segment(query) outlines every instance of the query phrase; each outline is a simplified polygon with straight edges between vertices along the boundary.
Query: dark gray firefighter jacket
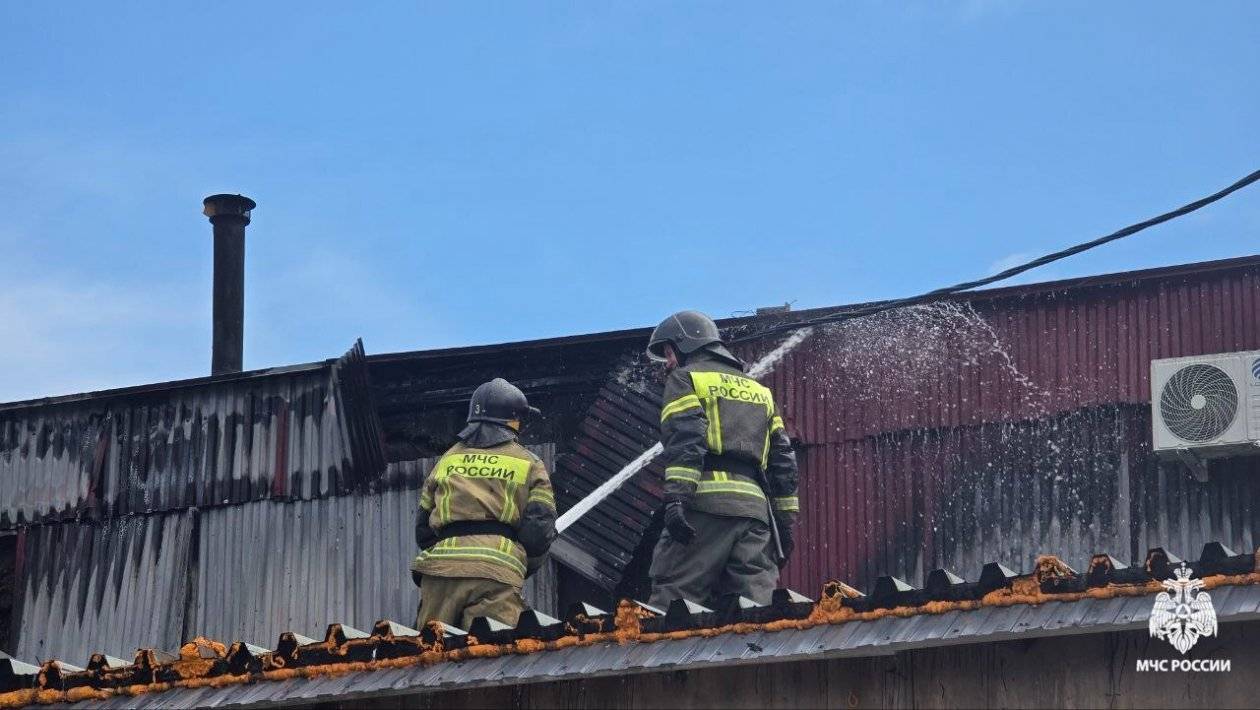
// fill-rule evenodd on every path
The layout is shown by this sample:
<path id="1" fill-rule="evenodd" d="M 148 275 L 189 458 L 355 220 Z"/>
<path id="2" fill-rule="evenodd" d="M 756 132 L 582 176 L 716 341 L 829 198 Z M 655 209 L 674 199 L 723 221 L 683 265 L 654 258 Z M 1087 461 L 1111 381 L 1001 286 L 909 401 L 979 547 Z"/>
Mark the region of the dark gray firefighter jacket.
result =
<path id="1" fill-rule="evenodd" d="M 702 351 L 692 355 L 687 364 L 672 371 L 666 381 L 661 419 L 661 438 L 664 448 L 666 502 L 682 501 L 688 508 L 722 516 L 754 518 L 768 523 L 767 496 L 776 516 L 791 526 L 799 512 L 798 475 L 794 453 L 769 390 L 726 361 Z M 763 491 L 757 480 L 758 471 L 764 472 L 769 490 Z"/>

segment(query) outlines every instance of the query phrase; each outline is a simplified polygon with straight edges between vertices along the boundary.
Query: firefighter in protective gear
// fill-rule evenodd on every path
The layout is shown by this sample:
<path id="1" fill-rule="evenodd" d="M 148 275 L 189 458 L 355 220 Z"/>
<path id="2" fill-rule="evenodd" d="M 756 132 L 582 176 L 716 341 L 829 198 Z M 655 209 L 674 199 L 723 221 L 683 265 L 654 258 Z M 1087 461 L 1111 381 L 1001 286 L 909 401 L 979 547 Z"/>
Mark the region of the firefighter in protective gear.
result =
<path id="1" fill-rule="evenodd" d="M 521 592 L 525 578 L 542 564 L 555 535 L 556 508 L 548 473 L 541 460 L 517 441 L 522 418 L 539 414 L 518 388 L 498 377 L 479 386 L 472 395 L 466 427 L 458 434 L 460 440 L 439 459 L 422 487 L 416 539 L 421 551 L 411 566 L 421 597 L 416 627 L 435 620 L 466 630 L 477 616 L 486 616 L 514 626 L 525 607 Z"/>
<path id="2" fill-rule="evenodd" d="M 792 529 L 799 511 L 796 458 L 769 389 L 744 375 L 744 364 L 723 345 L 716 324 L 701 312 L 685 311 L 668 317 L 652 334 L 648 348 L 649 357 L 666 363 L 667 375 L 661 415 L 661 438 L 666 469 L 664 528 L 651 562 L 652 604 L 663 607 L 678 597 L 700 602 L 735 592 L 762 604 L 769 603 L 778 578 L 778 567 L 784 564 L 793 547 Z M 783 556 L 776 561 L 777 551 L 770 532 L 773 519 Z"/>

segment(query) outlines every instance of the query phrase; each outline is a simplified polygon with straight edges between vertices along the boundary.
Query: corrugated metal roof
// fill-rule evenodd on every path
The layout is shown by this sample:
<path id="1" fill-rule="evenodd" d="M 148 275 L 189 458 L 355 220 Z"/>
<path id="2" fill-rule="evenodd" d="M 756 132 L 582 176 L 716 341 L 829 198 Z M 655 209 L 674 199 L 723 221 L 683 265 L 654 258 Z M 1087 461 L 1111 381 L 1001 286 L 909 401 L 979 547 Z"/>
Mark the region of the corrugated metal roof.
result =
<path id="1" fill-rule="evenodd" d="M 0 528 L 52 519 L 99 518 L 266 499 L 317 498 L 366 486 L 380 476 L 385 466 L 380 429 L 367 375 L 361 342 L 342 358 L 317 365 L 66 398 L 8 405 L 0 409 Z"/>
<path id="2" fill-rule="evenodd" d="M 1027 420 L 1093 406 L 1150 403 L 1149 362 L 1154 359 L 1260 348 L 1260 265 L 1249 260 L 1229 268 L 1170 272 L 1166 277 L 1107 281 L 994 295 L 967 303 L 894 311 L 825 329 L 788 355 L 763 381 L 774 390 L 791 432 L 809 443 L 839 443 L 888 432 Z"/>
<path id="3" fill-rule="evenodd" d="M 628 383 L 615 374 L 601 391 L 580 427 L 572 446 L 573 453 L 562 458 L 555 479 L 558 506 L 563 510 L 578 502 L 659 439 L 660 388 L 647 383 Z M 652 526 L 654 513 L 662 497 L 663 467 L 658 460 L 630 479 L 613 495 L 570 526 L 562 535 L 552 554 L 564 564 L 610 590 L 617 587 L 633 559 L 636 547 Z"/>
<path id="4" fill-rule="evenodd" d="M 973 568 L 979 560 L 1000 558 L 1027 565 L 1037 549 L 1059 549 L 1075 564 L 1092 548 L 1128 557 L 1158 540 L 1184 552 L 1212 538 L 1249 549 L 1260 536 L 1256 460 L 1228 463 L 1205 485 L 1157 465 L 1149 453 L 1146 378 L 1150 358 L 1260 347 L 1260 256 L 968 294 L 952 299 L 973 335 L 990 336 L 997 348 L 964 349 L 948 327 L 937 331 L 929 349 L 879 347 L 865 360 L 850 349 L 855 333 L 841 328 L 808 341 L 767 378 L 802 450 L 805 513 L 796 557 L 783 578 L 803 588 L 815 587 L 828 571 L 867 585 L 880 570 L 918 581 L 936 564 Z M 383 478 L 346 476 L 359 468 L 342 451 L 370 460 L 379 453 L 365 375 L 336 378 L 333 363 L 0 406 L 0 524 L 84 515 L 113 516 L 160 510 L 134 528 L 123 558 L 137 569 L 139 590 L 162 584 L 155 570 L 180 544 L 182 506 L 212 507 L 228 502 L 256 506 L 255 533 L 274 538 L 293 529 L 272 525 L 280 514 L 332 493 L 357 493 L 360 481 L 391 491 L 407 478 L 396 466 Z M 657 394 L 641 372 L 620 372 L 606 384 L 556 482 L 563 506 L 655 441 Z M 658 476 L 649 470 L 559 541 L 556 556 L 574 551 L 569 563 L 610 588 L 624 578 L 649 534 Z M 564 358 L 531 358 L 525 367 L 579 361 L 584 343 L 622 344 L 637 351 L 646 329 L 498 346 L 382 356 L 373 364 L 390 365 L 415 359 L 457 369 L 462 355 L 564 348 Z M 46 592 L 29 597 L 52 624 L 57 603 L 96 588 L 86 572 L 82 587 L 50 570 L 40 578 Z M 333 527 L 342 515 L 385 516 L 403 511 L 350 500 L 310 508 L 304 515 Z M 723 322 L 740 330 L 839 309 Z M 28 557 L 57 549 L 33 527 L 22 544 Z M 358 590 L 324 590 L 325 598 L 360 605 Z M 190 532 L 185 548 L 200 560 L 206 540 Z M 232 545 L 267 544 L 233 529 Z M 320 575 L 319 560 L 301 558 L 307 574 Z M 433 393 L 441 401 L 464 397 L 462 389 Z M 185 639 L 193 620 L 187 609 L 179 621 Z M 912 326 L 899 335 L 924 344 Z M 123 521 L 107 520 L 101 528 L 121 531 Z M 393 407 L 414 406 L 400 393 Z M 60 539 L 91 537 L 81 529 Z M 560 386 L 541 376 L 538 387 Z M 287 590 L 284 580 L 262 586 Z"/>
<path id="5" fill-rule="evenodd" d="M 806 448 L 801 455 L 803 516 L 810 544 L 798 545 L 798 558 L 784 571 L 784 583 L 802 588 L 818 579 L 817 565 L 828 564 L 845 578 L 864 582 L 885 571 L 919 582 L 934 567 L 973 568 L 985 559 L 1005 559 L 1026 567 L 1042 549 L 1058 549 L 1073 564 L 1085 562 L 1093 551 L 1108 550 L 1127 559 L 1157 543 L 1179 551 L 1195 550 L 1211 540 L 1221 540 L 1240 550 L 1260 545 L 1260 458 L 1217 462 L 1210 482 L 1195 481 L 1175 466 L 1162 465 L 1151 455 L 1149 410 L 1146 406 L 1093 407 L 1031 422 L 891 433 L 850 442 Z"/>
<path id="6" fill-rule="evenodd" d="M 1056 548 L 1077 562 L 1092 549 L 1110 549 L 1128 557 L 1155 539 L 1189 551 L 1214 538 L 1248 549 L 1260 538 L 1260 458 L 1239 458 L 1216 464 L 1210 481 L 1193 481 L 1179 465 L 1162 464 L 1151 454 L 1149 372 L 1151 359 L 1260 348 L 1260 268 L 1249 259 L 1225 268 L 1165 272 L 1139 279 L 1086 282 L 1085 288 L 1008 292 L 952 313 L 951 319 L 921 314 L 888 315 L 882 322 L 842 327 L 800 346 L 767 378 L 793 435 L 802 446 L 803 517 L 798 539 L 810 541 L 785 571 L 785 582 L 803 587 L 818 582 L 817 565 L 826 559 L 850 579 L 864 583 L 880 570 L 919 580 L 931 566 L 972 564 L 976 559 L 1000 557 L 1027 563 L 1039 550 Z"/>
<path id="7" fill-rule="evenodd" d="M 186 638 L 185 609 L 188 598 L 188 572 L 193 563 L 192 544 L 196 514 L 182 511 L 156 515 L 108 519 L 97 523 L 74 523 L 23 528 L 18 534 L 14 636 L 14 656 L 37 661 L 56 657 L 84 661 L 97 650 L 128 659 L 140 647 L 174 648 Z"/>
<path id="8" fill-rule="evenodd" d="M 862 319 L 867 336 L 842 341 L 849 346 L 862 339 L 875 345 L 862 353 L 860 348 L 848 347 L 851 363 L 841 363 L 833 336 L 822 357 L 808 356 L 812 346 L 804 348 L 778 368 L 787 380 L 780 395 L 789 415 L 799 411 L 804 420 L 793 430 L 812 442 L 851 434 L 835 427 L 869 426 L 880 432 L 902 427 L 927 426 L 937 419 L 952 427 L 964 415 L 1009 402 L 1034 408 L 1062 403 L 1025 396 L 1014 387 L 1006 358 L 975 347 L 960 348 L 940 336 L 929 338 L 935 346 L 951 345 L 955 356 L 938 362 L 903 343 L 898 352 L 885 352 L 890 339 L 882 326 L 896 320 L 887 316 Z M 372 356 L 369 361 L 378 387 L 378 398 L 401 447 L 416 445 L 422 452 L 403 452 L 396 459 L 431 454 L 434 443 L 422 434 L 426 428 L 446 429 L 446 425 L 429 416 L 422 427 L 417 421 L 436 408 L 463 404 L 474 386 L 495 373 L 509 378 L 561 416 L 563 423 L 545 439 L 563 443 L 575 427 L 566 412 L 586 410 L 620 356 L 641 354 L 649 328 L 523 342 Z M 1155 334 L 1140 328 L 1141 315 L 1131 315 L 1141 299 L 1171 284 L 1233 279 L 1241 284 L 1244 275 L 1256 272 L 1260 256 L 1098 276 L 961 294 L 942 302 L 986 316 L 997 310 L 1017 317 L 990 324 L 974 319 L 967 335 L 992 340 L 999 335 L 1015 348 L 1060 360 L 1060 345 L 1071 337 L 1082 352 L 1093 347 L 1086 339 L 1099 336 L 1110 350 L 1130 342 L 1130 333 Z M 770 315 L 719 320 L 729 335 L 747 335 L 771 326 L 870 305 L 857 304 Z M 807 399 L 821 416 L 809 416 L 789 394 Z M 1250 286 L 1234 284 L 1231 298 L 1244 299 Z M 980 391 L 974 384 L 981 379 L 999 385 L 999 389 Z M 902 326 L 890 330 L 910 337 L 923 336 Z M 1033 338 L 1029 328 L 1048 327 L 1048 335 Z M 1045 312 L 1024 323 L 1024 310 Z M 1091 313 L 1080 304 L 1107 303 Z M 799 378 L 813 373 L 817 381 L 804 385 Z M 742 346 L 749 352 L 764 346 L 756 341 Z M 1113 335 L 1107 329 L 1112 322 L 1125 330 Z M 872 368 L 884 373 L 883 377 L 865 377 Z M 846 325 L 839 333 L 852 333 L 856 328 Z M 548 427 L 559 421 L 548 415 Z"/>
<path id="9" fill-rule="evenodd" d="M 429 459 L 390 465 L 386 490 L 362 491 L 320 499 L 264 500 L 199 510 L 184 510 L 91 521 L 65 521 L 20 528 L 17 543 L 18 598 L 15 613 L 15 653 L 20 659 L 85 658 L 94 651 L 127 658 L 141 645 L 169 649 L 196 634 L 266 645 L 286 630 L 317 637 L 331 619 L 364 629 L 383 617 L 413 623 L 418 597 L 407 567 L 416 553 L 414 537 L 419 487 L 436 461 Z M 555 568 L 548 567 L 531 578 L 524 594 L 536 609 L 555 614 L 556 584 Z M 550 468 L 554 463 L 554 445 L 528 446 Z"/>
<path id="10" fill-rule="evenodd" d="M 110 669 L 95 663 L 86 672 L 45 663 L 38 674 L 0 677 L 0 704 L 82 698 L 77 707 L 177 707 L 271 705 L 335 700 L 348 701 L 405 694 L 670 670 L 688 670 L 786 660 L 885 655 L 920 648 L 1144 628 L 1158 587 L 1144 569 L 1167 575 L 1169 560 L 1162 550 L 1151 550 L 1145 566 L 1129 570 L 1100 555 L 1085 574 L 1072 573 L 1054 558 L 1041 557 L 1034 573 L 998 582 L 995 588 L 957 580 L 931 591 L 914 589 L 883 578 L 869 597 L 855 596 L 832 584 L 822 602 L 795 601 L 789 592 L 778 593 L 772 607 L 726 606 L 717 612 L 676 600 L 663 616 L 636 614 L 634 604 L 624 601 L 613 634 L 594 633 L 583 640 L 540 634 L 537 624 L 527 631 L 526 618 L 498 644 L 487 645 L 458 635 L 439 643 L 440 624 L 420 633 L 381 621 L 368 636 L 330 625 L 323 640 L 297 646 L 282 639 L 273 651 L 251 650 L 237 643 L 228 649 L 200 638 L 183 646 L 178 656 L 160 661 L 149 652 L 138 653 L 136 665 Z M 1260 619 L 1260 578 L 1254 554 L 1236 555 L 1218 545 L 1208 545 L 1192 568 L 1205 581 L 1221 624 Z M 569 616 L 569 631 L 590 627 L 576 613 Z M 136 694 L 154 681 L 164 685 Z"/>
<path id="11" fill-rule="evenodd" d="M 785 357 L 766 377 L 800 454 L 803 509 L 795 557 L 783 573 L 786 585 L 814 588 L 828 571 L 865 585 L 883 571 L 921 583 L 925 570 L 941 566 L 971 567 L 983 559 L 1008 559 L 1027 565 L 1043 549 L 1059 550 L 1077 564 L 1100 548 L 1128 557 L 1158 541 L 1189 551 L 1215 538 L 1246 549 L 1260 542 L 1260 456 L 1217 463 L 1211 480 L 1202 483 L 1155 459 L 1150 447 L 1149 366 L 1151 358 L 1260 348 L 1260 259 L 1251 258 L 997 290 L 823 329 Z M 644 363 L 614 371 L 591 408 L 557 477 L 561 506 L 569 506 L 658 440 L 659 387 Z M 651 549 L 651 513 L 660 503 L 659 460 L 567 531 L 556 557 L 606 589 L 641 587 L 644 554 Z M 753 360 L 775 344 L 751 342 L 738 348 L 743 357 Z"/>
<path id="12" fill-rule="evenodd" d="M 1017 297 L 1085 289 L 1135 286 L 1151 281 L 1159 281 L 1260 266 L 1260 254 L 1242 257 L 1096 275 L 963 292 L 950 297 L 951 301 L 978 302 L 1007 297 Z M 643 327 L 522 341 L 378 354 L 369 357 L 372 364 L 470 356 L 502 351 L 523 351 L 576 345 L 599 344 L 623 341 L 643 344 L 653 328 Z M 769 323 L 790 323 L 845 310 L 869 307 L 877 302 L 865 302 L 822 307 L 768 315 L 721 318 L 716 321 L 722 329 L 753 330 Z"/>

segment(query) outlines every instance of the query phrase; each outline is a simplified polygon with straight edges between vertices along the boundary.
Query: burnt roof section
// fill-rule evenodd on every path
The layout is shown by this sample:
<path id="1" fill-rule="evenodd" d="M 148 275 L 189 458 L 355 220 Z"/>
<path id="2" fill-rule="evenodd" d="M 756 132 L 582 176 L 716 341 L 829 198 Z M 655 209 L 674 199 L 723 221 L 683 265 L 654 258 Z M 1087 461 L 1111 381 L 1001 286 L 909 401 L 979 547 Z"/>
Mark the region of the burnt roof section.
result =
<path id="1" fill-rule="evenodd" d="M 663 463 L 659 457 L 626 481 L 620 488 L 564 531 L 553 547 L 553 555 L 566 566 L 606 589 L 631 594 L 643 592 L 623 583 L 644 575 L 626 574 L 637 557 L 636 550 L 643 542 L 653 545 L 659 534 L 657 513 L 663 497 Z M 565 510 L 581 500 L 658 441 L 661 392 L 659 385 L 626 383 L 614 374 L 605 385 L 584 419 L 572 444 L 572 454 L 561 459 L 553 481 L 560 510 Z"/>
<path id="2" fill-rule="evenodd" d="M 238 504 L 91 520 L 67 521 L 23 527 L 10 537 L 13 565 L 9 580 L 12 585 L 12 631 L 0 647 L 21 659 L 73 658 L 78 664 L 96 651 L 128 659 L 139 646 L 169 649 L 196 635 L 267 645 L 288 630 L 314 636 L 332 617 L 353 627 L 368 628 L 381 616 L 410 622 L 416 611 L 416 592 L 407 566 L 417 552 L 413 533 L 418 515 L 418 491 L 436 459 L 392 463 L 377 487 L 318 499 L 250 501 Z M 554 565 L 547 565 L 527 581 L 523 594 L 528 603 L 555 615 Z M 554 446 L 530 446 L 548 467 L 554 462 Z"/>
<path id="3" fill-rule="evenodd" d="M 1147 281 L 1164 280 L 1250 268 L 1260 266 L 1260 254 L 1247 256 L 1128 271 L 985 289 L 956 294 L 943 300 L 975 302 L 1097 288 L 1127 286 Z M 500 343 L 377 354 L 368 357 L 371 364 L 477 356 L 503 350 L 522 351 L 553 348 L 562 346 L 645 340 L 654 327 L 641 327 L 585 334 Z M 791 323 L 832 313 L 861 309 L 881 304 L 886 301 L 870 301 L 800 310 L 717 319 L 717 323 L 723 330 L 765 324 Z"/>
<path id="4" fill-rule="evenodd" d="M 326 699 L 358 699 L 439 690 L 726 665 L 842 655 L 883 655 L 921 647 L 1143 628 L 1148 622 L 1153 595 L 1180 564 L 1162 548 L 1151 549 L 1143 565 L 1128 567 L 1106 553 L 1095 555 L 1079 573 L 1053 556 L 1040 557 L 1033 572 L 1015 576 L 996 562 L 987 564 L 975 582 L 941 570 L 927 589 L 917 589 L 893 578 L 880 578 L 868 597 L 839 582 L 829 583 L 816 603 L 790 590 L 778 589 L 771 604 L 764 607 L 737 597 L 722 598 L 711 609 L 681 598 L 662 611 L 625 599 L 614 614 L 578 604 L 561 620 L 526 610 L 512 627 L 479 618 L 473 625 L 485 638 L 433 623 L 418 631 L 385 619 L 364 631 L 332 622 L 319 640 L 284 631 L 272 650 L 237 642 L 230 645 L 198 637 L 171 653 L 141 648 L 130 665 L 95 653 L 84 668 L 53 659 L 40 664 L 0 660 L 0 707 L 83 701 L 83 707 L 269 705 Z M 1218 620 L 1225 623 L 1260 618 L 1260 580 L 1255 553 L 1237 554 L 1214 542 L 1190 566 L 1211 594 Z"/>
<path id="5" fill-rule="evenodd" d="M 576 417 L 586 409 L 621 356 L 639 352 L 650 328 L 640 328 L 508 343 L 381 354 L 366 358 L 374 383 L 372 391 L 384 422 L 392 460 L 415 459 L 436 453 L 457 416 L 454 412 L 477 384 L 491 376 L 505 376 L 531 396 L 543 396 L 556 414 L 545 418 L 550 431 L 538 441 L 560 441 L 559 433 L 576 427 Z M 1189 279 L 1206 274 L 1223 275 L 1256 270 L 1260 256 L 1244 257 L 970 292 L 954 296 L 949 300 L 975 302 L 1131 285 L 1161 280 Z M 3 404 L 0 413 L 36 407 L 138 396 L 171 390 L 190 391 L 258 378 L 267 379 L 326 368 L 332 361 Z M 855 304 L 792 312 L 724 319 L 718 322 L 738 336 L 763 328 L 871 304 Z M 424 433 L 410 415 L 418 411 L 429 412 Z M 452 420 L 436 426 L 432 413 L 442 410 L 438 417 Z"/>
<path id="6" fill-rule="evenodd" d="M 385 471 L 385 461 L 380 426 L 361 341 L 342 357 L 322 363 L 0 406 L 0 528 L 58 519 L 100 518 L 265 499 L 308 499 L 343 493 L 371 483 Z"/>
<path id="7" fill-rule="evenodd" d="M 1103 287 L 1125 286 L 1152 280 L 1163 280 L 1260 267 L 1260 254 L 1232 258 L 986 289 L 956 294 L 945 300 L 981 301 Z M 621 343 L 644 339 L 651 332 L 652 326 L 520 341 L 377 354 L 365 357 L 370 366 L 485 355 L 505 350 L 518 352 L 568 346 Z M 157 383 L 34 399 L 0 403 L 0 411 L 149 393 L 319 370 L 337 361 L 332 359 L 325 361 Z M 872 301 L 792 311 L 717 319 L 723 329 L 755 325 L 789 323 L 827 314 L 877 305 L 885 301 Z"/>
<path id="8" fill-rule="evenodd" d="M 567 442 L 578 428 L 583 413 L 591 406 L 610 373 L 628 358 L 641 356 L 650 328 L 639 328 L 518 342 L 373 355 L 369 363 L 387 433 L 391 460 L 436 455 L 459 429 L 468 396 L 478 384 L 496 375 L 515 383 L 542 407 L 547 416 L 530 427 L 530 436 L 539 436 L 539 441 Z M 1217 281 L 1252 282 L 1260 257 L 1235 259 L 1082 278 L 960 294 L 947 300 L 986 313 L 995 309 L 1037 315 L 1048 309 L 1060 320 L 1068 316 L 1053 310 L 1056 306 L 1084 299 L 1119 297 L 1117 292 L 1164 290 L 1165 285 L 1181 285 L 1180 291 L 1190 291 L 1204 284 L 1211 293 L 1218 292 Z M 729 337 L 744 337 L 780 325 L 870 305 L 856 304 L 719 320 Z M 750 352 L 774 345 L 781 337 L 754 338 L 745 346 Z M 1078 309 L 1069 307 L 1066 314 L 1076 314 Z M 1018 346 L 1026 339 L 1020 332 Z"/>
<path id="9" fill-rule="evenodd" d="M 1214 538 L 1249 547 L 1257 536 L 1260 457 L 1215 460 L 1209 482 L 1190 481 L 1151 452 L 1150 363 L 1151 359 L 1260 348 L 1260 267 L 1250 258 L 1001 289 L 966 296 L 974 301 L 923 307 L 817 330 L 763 377 L 799 451 L 802 515 L 797 554 L 782 573 L 786 584 L 812 589 L 829 569 L 865 586 L 884 571 L 919 583 L 932 566 L 970 566 L 995 555 L 1027 565 L 1047 547 L 1075 557 L 1103 547 L 1131 556 L 1164 539 L 1190 549 Z M 614 370 L 586 412 L 554 481 L 561 506 L 571 505 L 658 440 L 659 386 Z M 564 533 L 553 551 L 558 559 L 605 589 L 641 590 L 655 536 L 648 515 L 660 502 L 659 465 L 633 477 Z M 778 339 L 764 338 L 736 346 L 749 362 Z"/>

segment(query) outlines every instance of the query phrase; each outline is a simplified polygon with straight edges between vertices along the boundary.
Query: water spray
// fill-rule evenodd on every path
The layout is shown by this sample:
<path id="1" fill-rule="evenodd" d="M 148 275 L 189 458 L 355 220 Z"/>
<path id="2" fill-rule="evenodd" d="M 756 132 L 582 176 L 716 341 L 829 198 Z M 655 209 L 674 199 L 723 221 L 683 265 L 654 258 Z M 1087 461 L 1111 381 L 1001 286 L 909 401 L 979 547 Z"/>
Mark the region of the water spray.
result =
<path id="1" fill-rule="evenodd" d="M 1135 234 L 1149 228 L 1196 211 L 1260 180 L 1260 169 L 1215 193 L 1158 216 L 1130 225 L 1108 235 L 1049 254 L 984 278 L 937 289 L 918 295 L 840 311 L 800 322 L 783 324 L 731 339 L 732 344 L 786 332 L 791 334 L 781 344 L 751 366 L 746 374 L 755 379 L 771 371 L 777 363 L 823 325 L 844 322 L 894 310 L 937 302 L 949 296 L 999 282 L 1033 269 Z M 644 468 L 664 450 L 659 442 L 636 458 L 559 517 L 556 524 L 557 530 L 562 532 L 601 502 L 633 475 Z"/>

